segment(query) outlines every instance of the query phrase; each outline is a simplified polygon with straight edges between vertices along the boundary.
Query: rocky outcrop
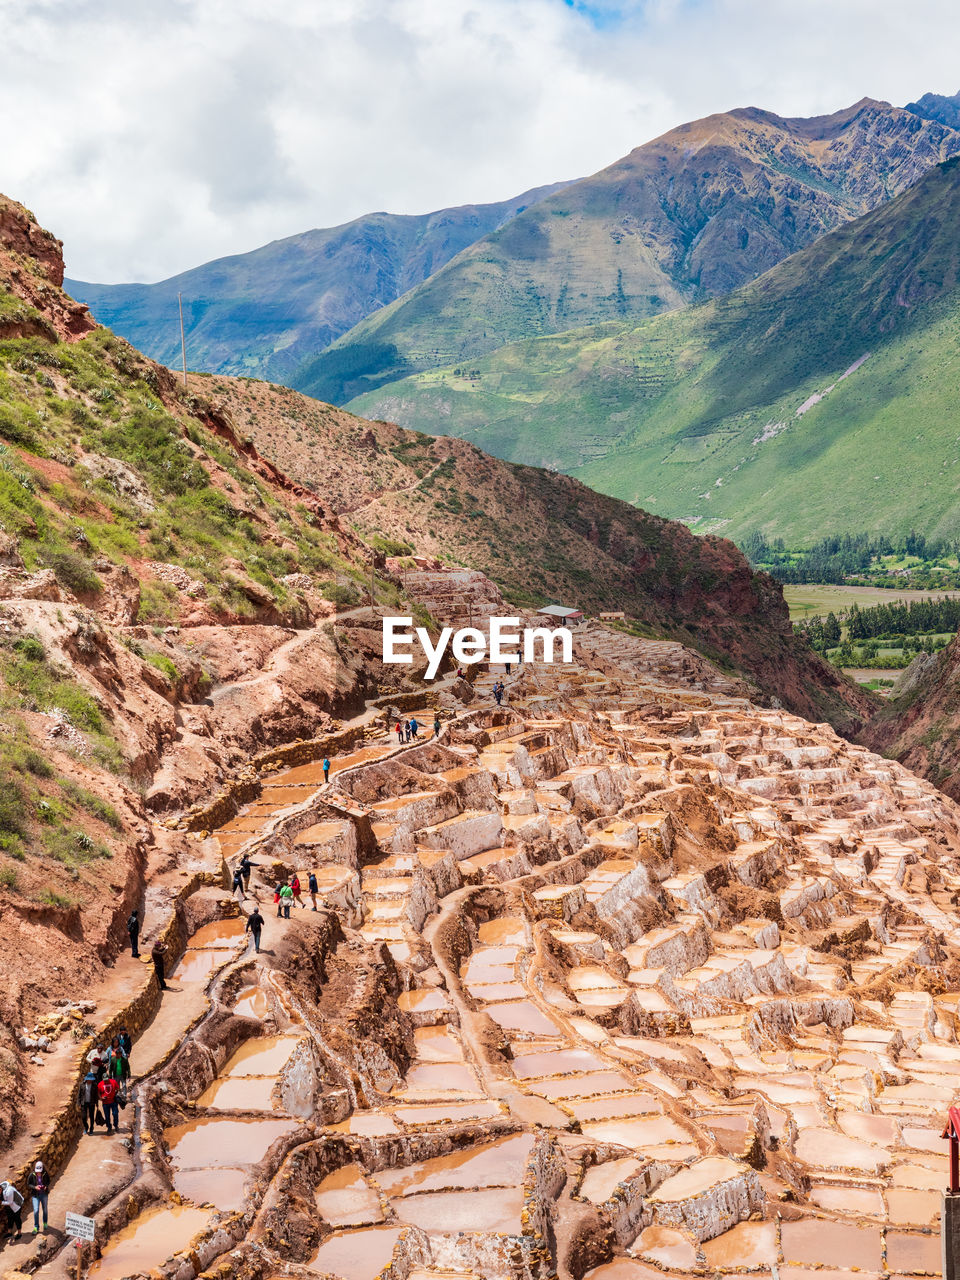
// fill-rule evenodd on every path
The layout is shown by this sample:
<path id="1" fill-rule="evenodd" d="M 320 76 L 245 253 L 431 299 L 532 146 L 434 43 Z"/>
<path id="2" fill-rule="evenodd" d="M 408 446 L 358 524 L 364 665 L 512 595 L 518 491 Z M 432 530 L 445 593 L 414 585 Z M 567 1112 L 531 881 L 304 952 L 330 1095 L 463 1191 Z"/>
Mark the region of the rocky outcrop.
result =
<path id="1" fill-rule="evenodd" d="M 960 800 L 960 637 L 954 637 L 948 647 L 935 656 L 919 655 L 898 681 L 889 698 L 857 736 L 872 749 L 899 761 L 932 781 L 949 795 Z"/>

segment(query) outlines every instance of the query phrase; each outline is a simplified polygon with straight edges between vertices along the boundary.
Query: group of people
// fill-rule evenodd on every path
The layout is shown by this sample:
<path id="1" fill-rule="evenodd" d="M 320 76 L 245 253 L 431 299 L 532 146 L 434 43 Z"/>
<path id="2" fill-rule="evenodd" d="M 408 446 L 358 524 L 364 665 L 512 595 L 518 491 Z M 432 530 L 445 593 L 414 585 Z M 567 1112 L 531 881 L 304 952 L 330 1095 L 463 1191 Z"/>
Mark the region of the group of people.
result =
<path id="1" fill-rule="evenodd" d="M 302 886 L 298 875 L 295 871 L 289 878 L 278 883 L 274 892 L 274 902 L 277 906 L 277 915 L 289 919 L 291 906 L 295 904 L 306 910 L 306 905 L 302 897 Z M 307 893 L 310 898 L 313 912 L 318 910 L 317 899 L 319 888 L 316 874 L 311 871 L 308 875 L 308 882 Z"/>
<path id="2" fill-rule="evenodd" d="M 397 720 L 394 730 L 397 736 L 398 744 L 403 745 L 419 738 L 420 725 L 414 716 L 409 719 Z M 438 736 L 442 727 L 439 714 L 435 714 L 433 725 L 434 738 Z"/>
<path id="3" fill-rule="evenodd" d="M 122 1029 L 108 1045 L 96 1045 L 87 1055 L 87 1071 L 80 1085 L 78 1101 L 85 1134 L 94 1134 L 97 1125 L 104 1125 L 108 1134 L 119 1131 L 119 1110 L 127 1106 L 129 1081 L 131 1077 L 130 1060 L 132 1041 L 126 1029 Z"/>
<path id="4" fill-rule="evenodd" d="M 303 898 L 302 885 L 298 874 L 294 872 L 291 876 L 278 882 L 274 890 L 273 900 L 277 908 L 277 918 L 290 918 L 291 907 L 295 904 L 306 910 L 306 904 Z M 261 938 L 265 922 L 257 895 L 252 893 L 254 907 L 247 917 L 245 932 L 250 933 L 257 955 L 261 949 Z M 244 855 L 234 872 L 233 887 L 241 901 L 249 892 L 249 880 L 250 868 L 255 865 Z M 319 886 L 316 874 L 312 871 L 308 874 L 307 889 L 313 911 L 319 911 L 318 902 Z"/>
<path id="5" fill-rule="evenodd" d="M 27 1190 L 31 1197 L 34 1220 L 33 1235 L 40 1231 L 41 1217 L 44 1231 L 48 1230 L 48 1201 L 51 1178 L 42 1160 L 38 1160 L 28 1178 Z M 18 1239 L 22 1236 L 22 1212 L 24 1205 L 24 1197 L 12 1182 L 5 1180 L 0 1183 L 0 1200 L 8 1233 L 11 1238 Z"/>
<path id="6" fill-rule="evenodd" d="M 130 1059 L 132 1040 L 126 1028 L 122 1028 L 110 1041 L 96 1044 L 86 1056 L 87 1070 L 81 1082 L 78 1094 L 78 1102 L 84 1134 L 93 1134 L 98 1126 L 105 1126 L 107 1133 L 119 1132 L 119 1109 L 126 1107 L 131 1076 Z M 31 1198 L 34 1218 L 33 1234 L 49 1227 L 48 1207 L 51 1176 L 42 1160 L 38 1160 L 27 1179 L 27 1192 Z M 22 1236 L 22 1213 L 25 1202 L 24 1196 L 12 1182 L 0 1181 L 0 1204 L 8 1234 L 14 1240 Z"/>
<path id="7" fill-rule="evenodd" d="M 418 739 L 420 726 L 414 716 L 409 719 L 398 720 L 395 726 L 395 730 L 399 744 L 409 743 L 412 739 Z"/>
<path id="8" fill-rule="evenodd" d="M 503 680 L 498 679 L 494 685 L 493 689 L 493 693 L 497 706 L 501 705 L 506 692 Z"/>

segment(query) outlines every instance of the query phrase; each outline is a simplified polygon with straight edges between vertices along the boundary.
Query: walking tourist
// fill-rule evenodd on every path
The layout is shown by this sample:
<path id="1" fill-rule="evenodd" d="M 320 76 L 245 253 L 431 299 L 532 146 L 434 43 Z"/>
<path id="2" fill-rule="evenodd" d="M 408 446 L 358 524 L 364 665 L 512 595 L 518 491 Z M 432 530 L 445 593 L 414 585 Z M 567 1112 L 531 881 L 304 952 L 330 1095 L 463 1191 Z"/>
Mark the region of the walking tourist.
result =
<path id="1" fill-rule="evenodd" d="M 105 1076 L 97 1085 L 98 1095 L 105 1121 L 108 1135 L 119 1130 L 119 1084 L 113 1077 Z"/>
<path id="2" fill-rule="evenodd" d="M 156 977 L 161 990 L 168 990 L 165 978 L 165 966 L 166 948 L 158 938 L 153 945 L 151 952 L 151 957 L 153 964 Z"/>
<path id="3" fill-rule="evenodd" d="M 317 905 L 318 881 L 315 873 L 311 871 L 308 876 L 308 891 L 311 898 L 312 909 L 315 913 L 318 909 Z"/>
<path id="4" fill-rule="evenodd" d="M 290 882 L 290 886 L 292 891 L 294 900 L 300 907 L 305 909 L 305 904 L 302 899 L 301 894 L 301 883 L 298 874 L 295 872 Z"/>
<path id="5" fill-rule="evenodd" d="M 239 864 L 240 869 L 243 875 L 244 887 L 245 891 L 249 890 L 249 886 L 251 871 L 252 867 L 259 864 L 252 863 L 248 855 L 244 853 L 241 858 Z"/>
<path id="6" fill-rule="evenodd" d="M 140 922 L 138 910 L 134 909 L 131 914 L 128 920 L 127 930 L 130 939 L 131 951 L 132 958 L 139 958 L 139 951 L 138 947 L 140 927 Z"/>
<path id="7" fill-rule="evenodd" d="M 97 1079 L 95 1073 L 91 1070 L 86 1074 L 81 1082 L 78 1101 L 82 1120 L 84 1133 L 89 1134 L 94 1133 L 98 1097 L 97 1088 Z"/>
<path id="8" fill-rule="evenodd" d="M 283 916 L 286 920 L 290 918 L 290 908 L 294 898 L 292 886 L 288 883 L 284 883 L 279 891 L 279 901 Z"/>
<path id="9" fill-rule="evenodd" d="M 436 713 L 433 725 L 434 732 L 434 736 L 438 737 L 441 730 L 441 722 L 438 713 Z"/>
<path id="10" fill-rule="evenodd" d="M 256 906 L 248 918 L 245 931 L 251 933 L 255 948 L 255 952 L 259 954 L 260 950 L 260 943 L 261 935 L 264 924 L 264 919 Z"/>
<path id="11" fill-rule="evenodd" d="M 325 784 L 329 782 L 330 768 L 330 761 L 328 758 L 324 758 L 322 764 Z"/>
<path id="12" fill-rule="evenodd" d="M 9 1234 L 18 1240 L 22 1234 L 22 1210 L 24 1198 L 12 1183 L 4 1180 L 0 1185 L 0 1202 L 4 1210 Z"/>
<path id="13" fill-rule="evenodd" d="M 419 727 L 420 727 L 415 717 L 411 717 L 410 724 L 411 734 L 414 739 L 418 738 Z"/>
<path id="14" fill-rule="evenodd" d="M 403 728 L 401 723 L 398 719 L 395 726 L 395 731 L 397 735 L 398 743 L 401 744 L 403 743 Z"/>
<path id="15" fill-rule="evenodd" d="M 48 1229 L 48 1198 L 50 1186 L 50 1176 L 43 1162 L 38 1160 L 28 1178 L 28 1189 L 31 1196 L 34 1219 L 33 1235 L 40 1231 L 41 1212 L 44 1232 Z"/>

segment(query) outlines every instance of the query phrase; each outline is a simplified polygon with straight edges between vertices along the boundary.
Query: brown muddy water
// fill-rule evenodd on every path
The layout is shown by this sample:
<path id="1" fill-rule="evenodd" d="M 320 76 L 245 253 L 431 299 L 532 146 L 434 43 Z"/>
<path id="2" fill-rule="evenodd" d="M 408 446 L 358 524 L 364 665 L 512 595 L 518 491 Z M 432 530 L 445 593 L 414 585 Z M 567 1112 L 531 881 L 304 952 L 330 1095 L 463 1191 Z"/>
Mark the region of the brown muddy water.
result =
<path id="1" fill-rule="evenodd" d="M 152 1270 L 190 1242 L 209 1222 L 210 1214 L 208 1210 L 186 1205 L 170 1204 L 147 1210 L 118 1233 L 104 1247 L 102 1257 L 90 1265 L 87 1275 L 98 1280 L 120 1280 L 124 1277 Z"/>

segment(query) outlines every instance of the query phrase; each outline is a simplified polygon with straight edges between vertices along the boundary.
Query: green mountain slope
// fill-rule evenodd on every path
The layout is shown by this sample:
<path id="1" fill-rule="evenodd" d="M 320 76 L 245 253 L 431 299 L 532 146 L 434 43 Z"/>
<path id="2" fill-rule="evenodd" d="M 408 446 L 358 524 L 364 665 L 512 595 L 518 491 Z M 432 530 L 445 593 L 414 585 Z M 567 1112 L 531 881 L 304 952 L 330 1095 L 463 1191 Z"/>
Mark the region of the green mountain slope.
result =
<path id="1" fill-rule="evenodd" d="M 509 342 L 607 321 L 637 320 L 739 287 L 831 229 L 862 215 L 913 184 L 932 165 L 960 151 L 960 133 L 888 104 L 866 100 L 833 115 L 811 119 L 786 119 L 750 107 L 687 124 L 643 146 L 597 174 L 565 188 L 477 242 L 391 306 L 368 317 L 328 351 L 303 366 L 290 380 L 299 390 L 339 403 L 414 372 L 475 359 Z"/>
<path id="2" fill-rule="evenodd" d="M 650 320 L 639 327 L 607 325 L 514 345 L 478 361 L 467 378 L 450 369 L 428 372 L 354 401 L 354 410 L 427 430 L 450 430 L 502 456 L 570 471 L 595 487 L 701 529 L 737 536 L 758 528 L 796 543 L 831 532 L 859 528 L 955 535 L 960 529 L 960 411 L 955 390 L 960 361 L 960 162 L 951 159 L 892 202 L 830 234 L 726 298 Z"/>
<path id="3" fill-rule="evenodd" d="M 67 279 L 64 288 L 89 307 L 98 320 L 162 363 L 179 366 L 180 348 L 177 296 L 182 291 L 190 368 L 207 371 L 258 376 L 282 382 L 304 360 L 327 346 L 369 313 L 389 303 L 433 273 L 473 241 L 499 227 L 532 204 L 566 185 L 562 183 L 534 189 L 505 202 L 445 209 L 418 217 L 375 213 L 331 229 L 314 230 L 270 243 L 249 253 L 219 259 L 158 283 L 106 285 Z"/>

